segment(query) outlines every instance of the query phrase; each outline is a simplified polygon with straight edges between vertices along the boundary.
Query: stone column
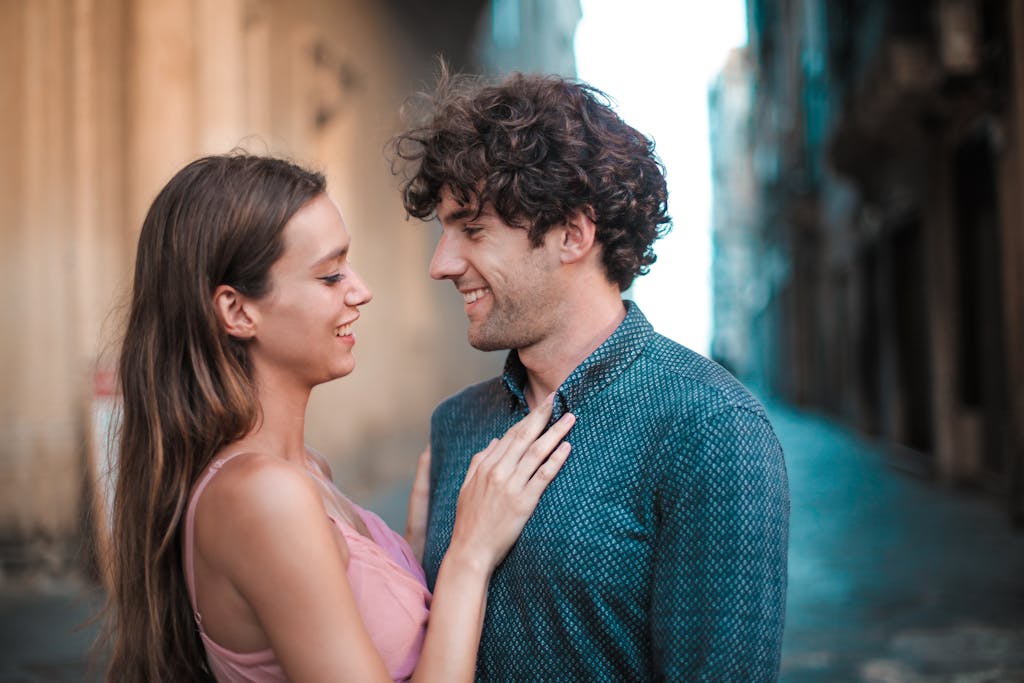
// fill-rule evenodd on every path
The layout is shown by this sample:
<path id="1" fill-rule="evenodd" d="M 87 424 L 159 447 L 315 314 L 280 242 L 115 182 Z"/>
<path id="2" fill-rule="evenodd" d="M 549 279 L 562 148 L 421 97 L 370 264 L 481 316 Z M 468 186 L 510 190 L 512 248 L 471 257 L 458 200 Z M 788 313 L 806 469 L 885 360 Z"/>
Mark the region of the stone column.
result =
<path id="1" fill-rule="evenodd" d="M 198 124 L 198 149 L 201 154 L 225 153 L 242 143 L 245 135 L 245 82 L 243 26 L 243 0 L 218 0 L 214 2 L 199 2 L 195 3 L 196 91 L 196 113 Z"/>
<path id="2" fill-rule="evenodd" d="M 130 202 L 128 220 L 133 242 L 147 209 L 155 195 L 175 171 L 195 155 L 197 137 L 196 56 L 196 27 L 193 3 L 188 0 L 133 0 L 129 48 L 131 73 L 129 77 L 128 194 Z"/>
<path id="3" fill-rule="evenodd" d="M 932 385 L 933 443 L 937 471 L 941 479 L 948 483 L 959 479 L 962 468 L 957 447 L 957 423 L 955 375 L 957 362 L 955 331 L 956 322 L 955 301 L 955 272 L 952 253 L 954 207 L 950 190 L 953 181 L 945 142 L 930 151 L 932 157 L 928 166 L 932 171 L 926 195 L 935 198 L 925 206 L 924 220 L 926 228 L 924 235 L 928 297 L 928 321 L 932 352 L 930 358 Z"/>
<path id="4" fill-rule="evenodd" d="M 1024 362 L 1020 351 L 1024 346 L 1024 125 L 1024 2 L 1011 2 L 1006 5 L 1009 14 L 1010 70 L 1010 105 L 1007 126 L 1009 145 L 1000 193 L 1002 200 L 1001 242 L 1004 303 L 1008 412 L 1009 428 L 1008 445 L 1007 480 L 1010 498 L 1010 514 L 1016 524 L 1024 526 Z"/>
<path id="5" fill-rule="evenodd" d="M 6 343 L 2 410 L 3 488 L 13 493 L 5 500 L 2 526 L 43 545 L 68 538 L 78 519 L 79 479 L 75 466 L 82 454 L 75 400 L 79 377 L 71 360 L 74 354 L 74 253 L 72 197 L 68 190 L 73 172 L 70 115 L 70 21 L 59 0 L 42 0 L 29 3 L 7 3 L 4 13 L 15 21 L 15 61 L 19 82 L 4 115 L 22 142 L 12 170 L 19 183 L 19 194 L 13 198 L 13 220 L 5 221 L 2 251 L 10 258 L 4 269 L 9 287 L 4 309 Z"/>

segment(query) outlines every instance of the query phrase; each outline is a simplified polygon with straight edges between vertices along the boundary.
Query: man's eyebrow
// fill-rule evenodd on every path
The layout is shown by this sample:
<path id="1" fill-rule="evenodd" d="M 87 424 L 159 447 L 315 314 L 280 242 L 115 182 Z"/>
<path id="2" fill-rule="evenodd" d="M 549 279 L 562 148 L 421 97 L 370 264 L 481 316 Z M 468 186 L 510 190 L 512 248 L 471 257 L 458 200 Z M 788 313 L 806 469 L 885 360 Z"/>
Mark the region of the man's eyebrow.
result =
<path id="1" fill-rule="evenodd" d="M 483 217 L 494 216 L 493 212 L 488 205 L 484 205 L 481 209 L 471 205 L 465 205 L 449 213 L 443 215 L 439 215 L 438 218 L 442 223 L 447 223 L 456 222 L 472 218 L 473 219 Z"/>
<path id="2" fill-rule="evenodd" d="M 465 206 L 438 217 L 442 223 L 448 223 L 460 221 L 475 216 L 477 212 L 473 207 Z"/>
<path id="3" fill-rule="evenodd" d="M 337 249 L 317 260 L 312 266 L 312 268 L 316 268 L 327 263 L 343 257 L 347 255 L 349 247 L 347 245 Z"/>

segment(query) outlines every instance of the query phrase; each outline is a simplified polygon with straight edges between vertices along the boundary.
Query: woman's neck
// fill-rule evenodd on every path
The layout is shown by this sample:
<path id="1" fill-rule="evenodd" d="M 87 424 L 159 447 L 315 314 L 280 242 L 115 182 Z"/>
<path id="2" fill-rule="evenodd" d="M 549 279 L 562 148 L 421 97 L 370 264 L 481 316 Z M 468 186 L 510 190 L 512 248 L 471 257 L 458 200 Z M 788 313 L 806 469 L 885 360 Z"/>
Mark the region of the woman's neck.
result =
<path id="1" fill-rule="evenodd" d="M 261 410 L 261 417 L 254 430 L 241 440 L 244 444 L 245 449 L 272 455 L 302 464 L 305 459 L 304 421 L 311 388 L 299 385 L 293 379 L 262 375 L 257 372 L 257 388 Z"/>

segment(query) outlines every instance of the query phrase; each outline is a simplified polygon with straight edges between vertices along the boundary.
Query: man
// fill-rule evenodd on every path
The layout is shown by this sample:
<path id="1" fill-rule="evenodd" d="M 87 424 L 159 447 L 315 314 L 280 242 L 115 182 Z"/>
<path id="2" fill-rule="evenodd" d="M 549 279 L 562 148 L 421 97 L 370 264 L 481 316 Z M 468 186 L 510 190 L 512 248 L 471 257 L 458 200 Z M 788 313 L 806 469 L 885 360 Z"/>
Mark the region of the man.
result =
<path id="1" fill-rule="evenodd" d="M 761 405 L 717 364 L 655 333 L 635 304 L 621 300 L 621 292 L 654 261 L 653 242 L 668 229 L 665 180 L 651 141 L 624 123 L 593 88 L 558 78 L 514 75 L 495 87 L 442 80 L 430 122 L 396 138 L 397 157 L 411 165 L 402 191 L 406 208 L 413 217 L 439 219 L 443 229 L 430 266 L 431 277 L 451 280 L 464 299 L 470 345 L 483 350 L 510 349 L 503 376 L 468 388 L 437 407 L 431 423 L 431 499 L 424 564 L 432 582 L 451 537 L 459 488 L 471 457 L 555 391 L 554 419 L 571 411 L 578 420 L 568 438 L 573 451 L 504 562 L 493 575 L 477 666 L 477 678 L 488 680 L 610 681 L 660 679 L 695 681 L 765 681 L 777 678 L 784 612 L 789 501 L 782 451 Z"/>

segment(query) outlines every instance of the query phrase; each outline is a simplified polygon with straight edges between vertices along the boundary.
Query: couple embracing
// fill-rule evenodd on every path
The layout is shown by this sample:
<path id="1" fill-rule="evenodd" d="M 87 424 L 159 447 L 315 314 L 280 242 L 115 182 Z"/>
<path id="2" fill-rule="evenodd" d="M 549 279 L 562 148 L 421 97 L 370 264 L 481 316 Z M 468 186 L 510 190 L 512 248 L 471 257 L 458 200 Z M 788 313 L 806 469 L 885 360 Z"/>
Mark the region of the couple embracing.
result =
<path id="1" fill-rule="evenodd" d="M 620 296 L 654 261 L 653 243 L 669 226 L 664 173 L 650 140 L 626 124 L 591 86 L 554 77 L 514 75 L 494 86 L 442 78 L 430 120 L 393 140 L 395 157 L 405 168 L 404 203 L 409 215 L 442 224 L 429 276 L 451 281 L 463 299 L 472 347 L 509 351 L 502 376 L 473 386 L 440 404 L 431 420 L 430 450 L 421 457 L 405 539 L 339 492 L 326 462 L 302 440 L 305 410 L 312 387 L 349 374 L 355 365 L 353 325 L 372 293 L 349 262 L 350 236 L 321 176 L 279 159 L 244 156 L 206 157 L 182 169 L 156 197 L 140 234 L 133 293 L 119 369 L 124 408 L 115 499 L 110 681 L 575 680 L 772 681 L 777 677 L 783 626 L 789 502 L 782 451 L 761 405 L 722 367 L 656 333 L 637 306 Z"/>

